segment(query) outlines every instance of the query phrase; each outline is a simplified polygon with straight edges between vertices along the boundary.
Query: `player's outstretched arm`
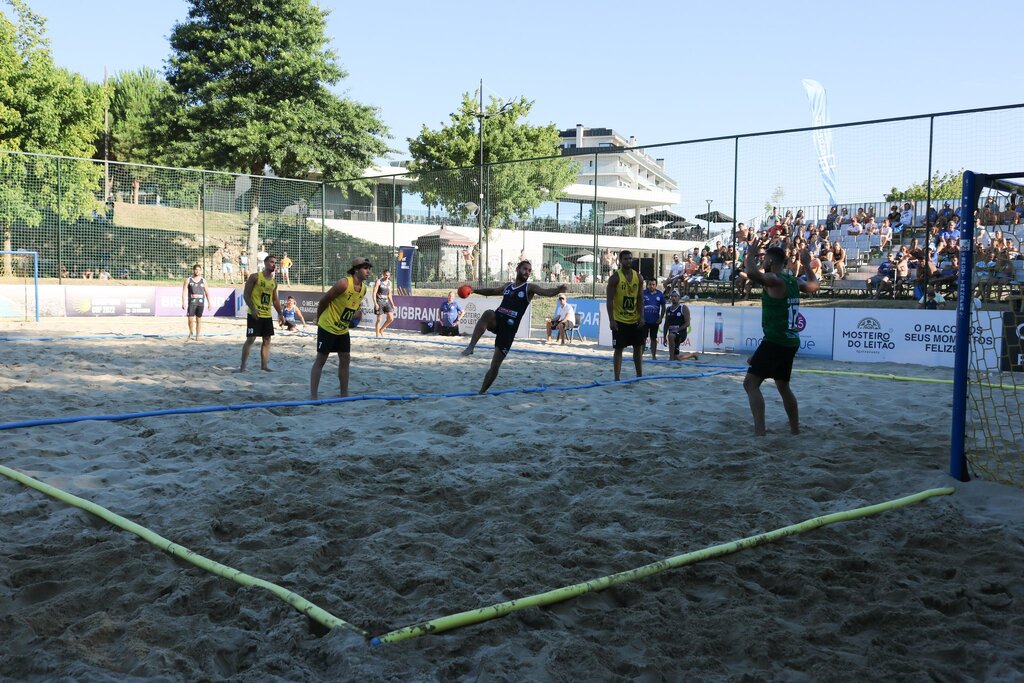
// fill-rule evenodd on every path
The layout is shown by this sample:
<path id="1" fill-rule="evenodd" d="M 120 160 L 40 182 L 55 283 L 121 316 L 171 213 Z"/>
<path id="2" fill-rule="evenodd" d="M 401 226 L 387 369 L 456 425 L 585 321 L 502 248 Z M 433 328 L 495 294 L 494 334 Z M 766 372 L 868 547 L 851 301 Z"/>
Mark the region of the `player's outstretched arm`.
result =
<path id="1" fill-rule="evenodd" d="M 537 295 L 548 297 L 552 297 L 556 296 L 560 293 L 567 291 L 567 284 L 561 284 L 555 287 L 544 287 L 531 283 L 528 287 L 528 294 Z"/>
<path id="2" fill-rule="evenodd" d="M 472 293 L 482 296 L 491 296 L 502 295 L 504 292 L 504 286 L 500 287 L 488 287 L 474 288 Z"/>

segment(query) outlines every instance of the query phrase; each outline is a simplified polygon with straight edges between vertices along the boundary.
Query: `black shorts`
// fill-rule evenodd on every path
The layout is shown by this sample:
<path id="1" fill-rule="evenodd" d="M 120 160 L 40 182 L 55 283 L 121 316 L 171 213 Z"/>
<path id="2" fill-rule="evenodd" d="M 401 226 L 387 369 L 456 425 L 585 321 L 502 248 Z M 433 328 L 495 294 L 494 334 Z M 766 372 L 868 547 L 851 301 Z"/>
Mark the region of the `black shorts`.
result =
<path id="1" fill-rule="evenodd" d="M 687 337 L 687 329 L 683 327 L 673 327 L 668 328 L 667 334 L 674 334 L 676 337 L 677 343 L 681 344 L 686 341 Z"/>
<path id="2" fill-rule="evenodd" d="M 381 313 L 394 313 L 394 307 L 389 301 L 385 300 L 383 301 L 378 301 L 377 306 Z"/>
<path id="3" fill-rule="evenodd" d="M 634 323 L 624 323 L 616 321 L 618 330 L 612 332 L 613 349 L 620 350 L 630 346 L 634 347 L 643 345 L 647 337 L 646 327 L 641 327 Z"/>
<path id="4" fill-rule="evenodd" d="M 791 377 L 794 358 L 798 350 L 798 346 L 783 346 L 767 340 L 763 340 L 751 357 L 748 372 L 763 379 L 772 379 L 788 383 Z"/>
<path id="5" fill-rule="evenodd" d="M 288 331 L 293 331 L 297 329 L 297 323 L 293 320 L 282 320 L 281 323 L 284 327 L 286 327 Z"/>
<path id="6" fill-rule="evenodd" d="M 660 328 L 658 323 L 645 323 L 644 328 L 644 334 L 649 338 L 656 341 Z"/>
<path id="7" fill-rule="evenodd" d="M 495 348 L 504 355 L 508 354 L 513 343 L 519 326 L 519 321 L 501 313 L 495 313 L 495 320 L 496 329 L 494 331 L 496 336 L 495 343 Z"/>
<path id="8" fill-rule="evenodd" d="M 350 353 L 351 345 L 351 341 L 350 334 L 347 333 L 339 335 L 334 334 L 318 326 L 317 337 L 317 353 L 328 355 L 331 353 Z"/>
<path id="9" fill-rule="evenodd" d="M 200 300 L 198 301 L 189 301 L 187 308 L 187 317 L 202 317 L 204 310 L 204 302 Z"/>
<path id="10" fill-rule="evenodd" d="M 442 324 L 439 329 L 439 334 L 442 336 L 460 336 L 460 331 L 458 326 L 446 326 Z"/>
<path id="11" fill-rule="evenodd" d="M 247 320 L 246 338 L 257 337 L 270 337 L 274 335 L 274 323 L 273 319 L 269 317 L 265 318 L 256 317 L 248 313 Z"/>

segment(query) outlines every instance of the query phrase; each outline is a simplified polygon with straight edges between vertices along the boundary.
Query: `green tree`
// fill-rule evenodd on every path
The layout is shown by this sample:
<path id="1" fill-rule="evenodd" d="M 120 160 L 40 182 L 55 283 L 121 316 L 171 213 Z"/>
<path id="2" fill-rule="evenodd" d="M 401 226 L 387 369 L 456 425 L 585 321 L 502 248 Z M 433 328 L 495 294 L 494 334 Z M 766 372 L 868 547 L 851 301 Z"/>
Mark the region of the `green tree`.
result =
<path id="1" fill-rule="evenodd" d="M 410 153 L 413 158 L 410 168 L 418 177 L 409 189 L 420 193 L 425 206 L 443 206 L 451 214 L 467 217 L 466 202 L 479 203 L 479 195 L 484 194 L 485 229 L 514 217 L 526 218 L 531 210 L 546 201 L 556 201 L 565 195 L 563 190 L 577 178 L 578 165 L 567 157 L 550 157 L 558 151 L 559 133 L 554 124 L 535 126 L 520 121 L 528 116 L 534 102 L 521 98 L 503 106 L 495 97 L 483 108 L 486 119 L 484 127 L 484 192 L 480 190 L 479 163 L 480 144 L 477 126 L 478 104 L 469 93 L 464 93 L 460 109 L 450 116 L 450 122 L 435 130 L 423 126 L 418 137 L 408 139 Z M 535 160 L 517 163 L 502 163 L 521 159 Z"/>
<path id="2" fill-rule="evenodd" d="M 268 167 L 279 176 L 304 177 L 315 170 L 327 178 L 359 178 L 376 158 L 390 151 L 383 138 L 389 134 L 374 108 L 333 94 L 330 89 L 348 75 L 339 67 L 325 34 L 327 12 L 306 0 L 192 0 L 187 20 L 174 26 L 170 39 L 172 51 L 167 72 L 168 82 L 181 100 L 181 110 L 168 134 L 175 140 L 174 153 L 180 163 L 254 175 L 249 194 L 250 253 L 257 251 L 261 179 Z"/>
<path id="3" fill-rule="evenodd" d="M 12 152 L 89 157 L 100 122 L 101 91 L 77 75 L 55 66 L 46 36 L 44 19 L 32 12 L 22 0 L 5 0 L 12 10 L 13 20 L 0 12 L 0 149 Z M 49 213 L 60 220 L 72 220 L 95 208 L 100 169 L 89 162 L 41 156 L 0 154 L 0 229 L 3 233 L 3 250 L 13 249 L 14 227 L 39 227 Z M 12 258 L 5 254 L 2 264 L 4 274 L 12 273 Z"/>
<path id="4" fill-rule="evenodd" d="M 785 189 L 779 184 L 772 193 L 769 199 L 765 202 L 764 207 L 765 213 L 769 213 L 781 203 L 785 196 Z"/>
<path id="5" fill-rule="evenodd" d="M 944 173 L 936 171 L 932 177 L 932 187 L 931 196 L 932 200 L 955 199 L 961 197 L 963 178 L 963 168 L 958 171 L 951 171 Z M 928 199 L 928 191 L 927 182 L 919 184 L 914 184 L 903 190 L 893 187 L 890 192 L 885 195 L 885 201 L 889 202 L 900 201 L 922 201 Z"/>
<path id="6" fill-rule="evenodd" d="M 109 116 L 109 146 L 107 158 L 112 161 L 134 164 L 158 164 L 164 161 L 168 122 L 173 116 L 177 101 L 167 81 L 154 69 L 144 67 L 138 70 L 120 72 L 113 77 L 106 90 Z M 141 183 L 151 177 L 151 169 L 141 166 L 117 167 L 113 178 L 108 179 L 107 195 L 111 194 L 116 183 L 131 187 L 131 203 L 138 203 Z M 102 134 L 97 140 L 96 158 L 103 158 L 104 138 Z"/>

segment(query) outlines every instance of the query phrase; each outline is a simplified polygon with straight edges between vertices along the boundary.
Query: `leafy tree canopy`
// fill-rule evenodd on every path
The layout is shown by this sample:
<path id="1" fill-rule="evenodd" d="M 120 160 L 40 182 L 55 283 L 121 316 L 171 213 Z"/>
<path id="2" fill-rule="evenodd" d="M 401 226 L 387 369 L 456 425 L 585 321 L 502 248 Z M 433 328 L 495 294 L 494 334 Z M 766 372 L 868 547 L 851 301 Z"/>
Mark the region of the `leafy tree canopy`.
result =
<path id="1" fill-rule="evenodd" d="M 101 90 L 86 83 L 82 77 L 54 65 L 45 31 L 45 21 L 31 11 L 22 0 L 5 0 L 12 11 L 13 20 L 0 12 L 0 150 L 83 157 L 90 156 L 100 121 Z M 3 248 L 8 251 L 14 247 L 11 227 L 17 225 L 37 227 L 58 207 L 61 218 L 75 218 L 96 206 L 96 193 L 99 189 L 99 169 L 88 162 L 40 156 L 0 154 L 0 226 L 3 232 Z M 11 273 L 11 257 L 5 254 L 0 272 Z"/>
<path id="2" fill-rule="evenodd" d="M 566 157 L 550 157 L 558 152 L 559 136 L 556 125 L 536 126 L 524 122 L 534 103 L 522 97 L 504 106 L 495 98 L 491 98 L 484 111 L 484 205 L 487 224 L 500 223 L 511 217 L 523 217 L 544 201 L 555 201 L 564 196 L 564 189 L 576 179 L 579 166 Z M 451 213 L 466 216 L 465 202 L 479 203 L 480 190 L 479 167 L 480 144 L 477 124 L 479 105 L 469 93 L 465 93 L 458 111 L 452 114 L 448 123 L 435 130 L 423 125 L 419 136 L 408 139 L 412 162 L 409 169 L 418 175 L 411 189 L 420 193 L 426 206 L 444 206 Z M 518 163 L 502 163 L 519 159 L 537 159 Z"/>
<path id="3" fill-rule="evenodd" d="M 946 199 L 956 199 L 962 195 L 963 169 L 944 173 L 938 171 L 933 174 L 931 184 L 931 196 L 933 200 Z M 890 192 L 885 195 L 885 201 L 889 202 L 898 201 L 910 201 L 927 200 L 928 196 L 927 182 L 919 184 L 914 184 L 903 190 L 893 187 Z"/>
<path id="4" fill-rule="evenodd" d="M 180 161 L 216 169 L 261 175 L 267 165 L 280 176 L 303 177 L 315 170 L 327 177 L 360 177 L 374 159 L 390 151 L 382 139 L 389 134 L 374 108 L 333 94 L 329 89 L 348 75 L 337 65 L 335 51 L 328 49 L 325 33 L 327 12 L 306 0 L 190 0 L 188 19 L 174 27 L 170 39 L 172 51 L 167 72 L 168 81 L 182 103 L 181 125 L 173 131 Z"/>

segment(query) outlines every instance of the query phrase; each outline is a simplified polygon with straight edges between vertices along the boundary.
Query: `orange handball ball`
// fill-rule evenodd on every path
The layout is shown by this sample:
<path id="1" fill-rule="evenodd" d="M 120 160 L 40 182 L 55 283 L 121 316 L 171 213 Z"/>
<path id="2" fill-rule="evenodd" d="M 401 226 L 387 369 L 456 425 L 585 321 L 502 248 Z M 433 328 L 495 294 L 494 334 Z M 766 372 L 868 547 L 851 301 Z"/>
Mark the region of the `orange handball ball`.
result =
<path id="1" fill-rule="evenodd" d="M 469 297 L 473 292 L 472 286 L 465 284 L 458 288 L 457 292 L 459 297 L 465 299 Z"/>

